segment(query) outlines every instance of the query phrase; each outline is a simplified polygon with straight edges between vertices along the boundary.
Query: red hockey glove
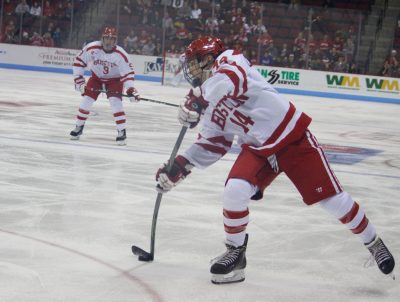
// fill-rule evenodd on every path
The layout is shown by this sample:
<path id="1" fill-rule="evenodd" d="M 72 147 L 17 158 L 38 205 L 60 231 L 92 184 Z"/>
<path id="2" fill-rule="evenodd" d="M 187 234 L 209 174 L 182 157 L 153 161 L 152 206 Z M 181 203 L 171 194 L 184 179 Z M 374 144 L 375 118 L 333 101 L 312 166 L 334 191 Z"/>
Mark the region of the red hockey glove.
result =
<path id="1" fill-rule="evenodd" d="M 75 90 L 79 92 L 83 95 L 85 91 L 86 88 L 85 79 L 83 76 L 79 76 L 74 79 L 75 85 Z"/>
<path id="2" fill-rule="evenodd" d="M 201 91 L 197 88 L 198 89 L 191 89 L 189 93 L 185 98 L 180 105 L 179 109 L 178 118 L 179 122 L 184 126 L 192 128 L 196 127 L 200 120 L 201 115 L 204 111 L 207 108 L 208 104 L 201 95 Z"/>
<path id="3" fill-rule="evenodd" d="M 140 96 L 138 92 L 134 87 L 131 87 L 126 90 L 126 94 L 128 95 L 130 101 L 133 102 L 139 102 L 140 100 Z"/>
<path id="4" fill-rule="evenodd" d="M 178 184 L 190 174 L 191 170 L 194 166 L 184 157 L 179 154 L 175 159 L 171 168 L 168 173 L 167 170 L 168 162 L 163 164 L 158 170 L 156 174 L 157 185 L 156 188 L 159 193 L 165 193 L 169 191 Z"/>

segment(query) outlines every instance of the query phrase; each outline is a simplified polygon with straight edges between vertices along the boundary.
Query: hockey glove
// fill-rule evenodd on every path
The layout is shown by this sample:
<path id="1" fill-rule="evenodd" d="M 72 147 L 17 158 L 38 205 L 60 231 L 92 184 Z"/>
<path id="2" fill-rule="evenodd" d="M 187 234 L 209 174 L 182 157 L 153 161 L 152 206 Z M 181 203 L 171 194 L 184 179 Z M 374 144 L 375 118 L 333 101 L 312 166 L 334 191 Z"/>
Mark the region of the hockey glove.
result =
<path id="1" fill-rule="evenodd" d="M 140 101 L 140 96 L 138 92 L 134 87 L 131 87 L 126 90 L 127 97 L 128 95 L 130 102 L 135 102 L 135 103 Z"/>
<path id="2" fill-rule="evenodd" d="M 79 76 L 74 79 L 75 85 L 75 89 L 76 91 L 81 93 L 82 96 L 85 92 L 86 86 L 85 78 L 83 76 Z"/>
<path id="3" fill-rule="evenodd" d="M 207 108 L 208 104 L 201 95 L 200 89 L 191 89 L 189 93 L 185 98 L 180 105 L 179 109 L 178 118 L 179 122 L 184 126 L 191 128 L 196 127 L 200 120 L 201 115 L 204 111 Z"/>
<path id="4" fill-rule="evenodd" d="M 156 190 L 160 193 L 165 193 L 169 191 L 178 184 L 190 174 L 191 170 L 194 166 L 184 157 L 179 154 L 175 159 L 171 168 L 169 172 L 167 170 L 168 162 L 163 164 L 158 170 L 156 174 L 156 178 L 157 182 Z"/>

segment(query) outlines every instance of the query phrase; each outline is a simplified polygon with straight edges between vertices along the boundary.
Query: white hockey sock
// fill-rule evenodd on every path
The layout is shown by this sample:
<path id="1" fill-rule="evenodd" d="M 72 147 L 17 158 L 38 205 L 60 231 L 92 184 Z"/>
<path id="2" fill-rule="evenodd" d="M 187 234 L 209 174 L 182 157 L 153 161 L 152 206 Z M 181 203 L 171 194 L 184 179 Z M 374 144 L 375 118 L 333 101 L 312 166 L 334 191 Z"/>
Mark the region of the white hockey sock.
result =
<path id="1" fill-rule="evenodd" d="M 360 238 L 364 243 L 368 243 L 372 241 L 376 235 L 376 231 L 374 226 L 368 219 L 365 214 L 364 210 L 360 207 L 358 203 L 353 201 L 350 195 L 346 192 L 342 192 L 320 202 L 321 207 L 325 209 L 329 213 L 337 219 L 347 226 L 347 228 L 360 237 Z"/>
<path id="2" fill-rule="evenodd" d="M 88 96 L 84 96 L 79 107 L 77 117 L 76 115 L 77 120 L 75 125 L 80 126 L 84 125 L 89 115 L 91 107 L 95 101 L 94 99 Z"/>
<path id="3" fill-rule="evenodd" d="M 239 246 L 243 245 L 245 237 L 247 225 L 249 221 L 249 213 L 248 206 L 250 199 L 256 192 L 256 187 L 244 180 L 240 179 L 229 179 L 225 187 L 223 201 L 223 220 L 227 243 L 235 246 Z"/>
<path id="4" fill-rule="evenodd" d="M 126 118 L 125 113 L 123 109 L 122 101 L 120 98 L 114 97 L 110 97 L 109 100 L 110 105 L 112 110 L 116 125 L 116 126 L 118 130 L 122 130 L 126 128 Z"/>

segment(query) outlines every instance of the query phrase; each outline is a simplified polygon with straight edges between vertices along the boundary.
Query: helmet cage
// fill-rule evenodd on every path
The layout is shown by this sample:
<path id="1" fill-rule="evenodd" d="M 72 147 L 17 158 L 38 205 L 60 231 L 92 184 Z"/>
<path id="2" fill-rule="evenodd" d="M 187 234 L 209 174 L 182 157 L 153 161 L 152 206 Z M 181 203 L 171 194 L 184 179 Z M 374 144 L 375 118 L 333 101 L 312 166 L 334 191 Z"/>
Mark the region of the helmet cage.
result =
<path id="1" fill-rule="evenodd" d="M 186 59 L 185 62 L 183 62 L 182 66 L 185 78 L 189 83 L 192 87 L 197 87 L 201 85 L 202 83 L 202 75 L 203 71 L 197 58 L 195 58 L 190 60 Z"/>
<path id="2" fill-rule="evenodd" d="M 210 67 L 212 66 L 213 62 L 210 61 L 210 55 L 215 59 L 221 53 L 225 50 L 225 47 L 220 39 L 214 37 L 210 37 L 206 36 L 193 41 L 187 48 L 185 52 L 185 60 L 182 65 L 184 73 L 186 80 L 194 87 L 200 86 L 210 75 Z"/>
<path id="3" fill-rule="evenodd" d="M 102 46 L 105 52 L 110 52 L 116 47 L 117 41 L 117 32 L 115 28 L 111 27 L 106 27 L 103 32 L 102 37 Z"/>

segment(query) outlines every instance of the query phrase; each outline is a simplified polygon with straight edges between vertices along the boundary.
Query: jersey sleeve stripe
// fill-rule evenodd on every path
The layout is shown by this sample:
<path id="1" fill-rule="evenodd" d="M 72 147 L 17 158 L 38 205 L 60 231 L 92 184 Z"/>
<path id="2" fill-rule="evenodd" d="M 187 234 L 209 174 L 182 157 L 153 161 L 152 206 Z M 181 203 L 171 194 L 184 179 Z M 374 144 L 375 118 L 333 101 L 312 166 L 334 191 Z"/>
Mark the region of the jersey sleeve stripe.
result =
<path id="1" fill-rule="evenodd" d="M 239 88 L 240 80 L 238 76 L 234 71 L 226 69 L 222 69 L 217 72 L 219 73 L 226 74 L 233 83 L 235 88 L 234 91 L 234 95 L 237 96 L 239 92 Z"/>
<path id="2" fill-rule="evenodd" d="M 132 71 L 126 74 L 127 75 L 122 76 L 122 78 L 126 77 L 131 74 L 136 74 L 134 73 L 136 72 Z"/>
<path id="3" fill-rule="evenodd" d="M 233 63 L 229 65 L 231 65 L 237 68 L 242 75 L 243 77 L 243 84 L 242 86 L 243 90 L 242 94 L 245 94 L 247 91 L 248 90 L 247 79 L 246 73 L 242 67 L 236 64 L 236 62 Z"/>
<path id="4" fill-rule="evenodd" d="M 121 55 L 125 61 L 126 62 L 128 63 L 129 62 L 128 59 L 124 53 L 117 49 L 116 48 L 115 52 Z"/>
<path id="5" fill-rule="evenodd" d="M 217 144 L 221 144 L 226 147 L 230 148 L 232 144 L 232 141 L 230 141 L 226 140 L 224 136 L 215 136 L 217 137 L 213 137 L 206 139 L 212 143 Z"/>
<path id="6" fill-rule="evenodd" d="M 227 149 L 226 151 L 224 148 L 209 144 L 196 142 L 195 144 L 200 146 L 206 150 L 206 151 L 210 151 L 210 152 L 219 154 L 224 155 L 227 153 Z"/>
<path id="7" fill-rule="evenodd" d="M 76 63 L 74 63 L 73 66 L 78 67 L 80 67 L 85 68 L 86 66 L 87 65 L 83 65 Z"/>
<path id="8" fill-rule="evenodd" d="M 286 128 L 293 117 L 295 113 L 296 109 L 294 105 L 290 102 L 289 110 L 287 112 L 283 120 L 282 121 L 269 138 L 265 143 L 265 145 L 268 145 L 277 140 L 279 136 L 281 136 L 283 132 Z"/>
<path id="9" fill-rule="evenodd" d="M 127 74 L 121 77 L 121 82 L 124 82 L 130 80 L 134 80 L 134 76 L 135 72 L 133 71 L 131 72 L 130 72 Z"/>
<path id="10" fill-rule="evenodd" d="M 80 62 L 80 63 L 86 67 L 87 65 L 81 58 L 77 57 L 76 56 L 75 60 Z"/>

